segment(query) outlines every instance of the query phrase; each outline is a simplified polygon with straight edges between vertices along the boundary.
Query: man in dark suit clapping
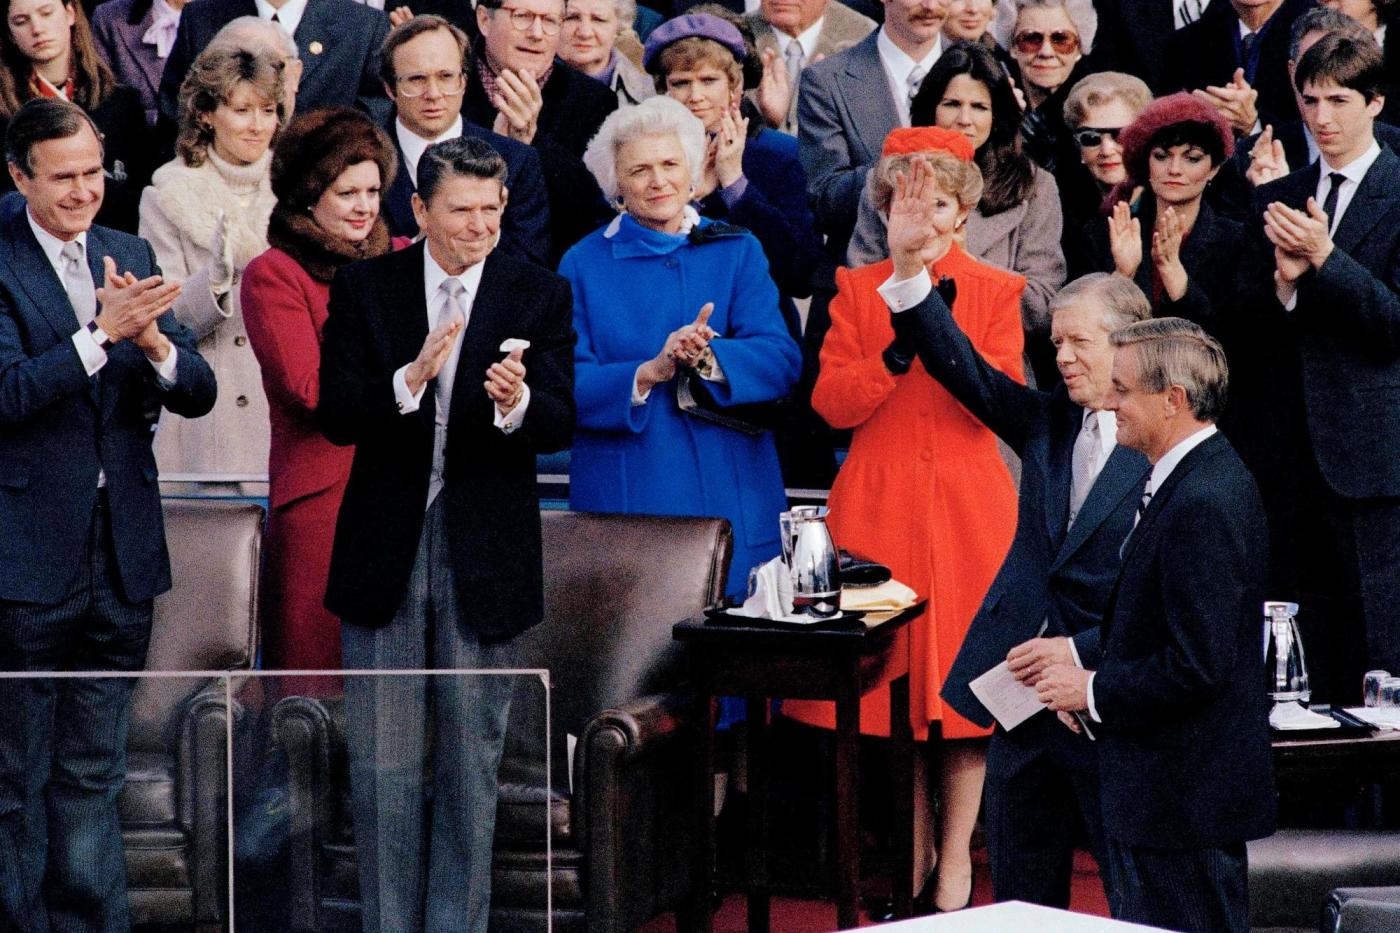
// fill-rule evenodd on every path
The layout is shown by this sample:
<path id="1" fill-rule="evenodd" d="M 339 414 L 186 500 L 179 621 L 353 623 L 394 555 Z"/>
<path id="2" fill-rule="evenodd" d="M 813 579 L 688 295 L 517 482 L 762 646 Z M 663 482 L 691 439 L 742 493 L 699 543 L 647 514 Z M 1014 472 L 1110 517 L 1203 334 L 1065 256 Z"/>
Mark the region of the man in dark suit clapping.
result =
<path id="1" fill-rule="evenodd" d="M 1259 494 L 1250 473 L 1215 425 L 1225 403 L 1228 379 L 1224 351 L 1199 326 L 1175 317 L 1135 323 L 1114 332 L 1113 390 L 1108 407 L 1116 414 L 1118 442 L 1142 452 L 1152 465 L 1101 629 L 1102 658 L 1092 671 L 1064 663 L 1052 665 L 1037 684 L 1038 694 L 1073 730 L 1082 728 L 1069 714 L 1087 712 L 1098 737 L 1104 828 L 1114 891 L 1110 904 L 1115 919 L 1202 933 L 1244 933 L 1249 929 L 1246 842 L 1272 833 L 1276 809 L 1265 691 L 1260 677 L 1259 628 L 1267 569 L 1267 529 Z"/>
<path id="2" fill-rule="evenodd" d="M 494 669 L 515 667 L 516 635 L 542 620 L 543 607 L 540 527 L 535 479 L 535 454 L 566 448 L 574 429 L 572 295 L 567 281 L 550 272 L 494 251 L 505 201 L 506 164 L 487 143 L 467 136 L 439 143 L 422 154 L 413 204 L 425 240 L 406 249 L 342 268 L 332 284 L 322 353 L 320 421 L 332 442 L 357 446 L 335 534 L 326 606 L 341 618 L 344 665 L 356 669 Z M 363 924 L 365 930 L 487 930 L 497 774 L 515 679 L 488 673 L 431 677 L 346 677 L 347 728 Z M 424 765 L 430 715 L 433 723 L 431 831 L 423 831 Z"/>
<path id="3" fill-rule="evenodd" d="M 5 150 L 9 174 L 23 198 L 5 201 L 0 223 L 0 671 L 140 671 L 145 665 L 154 598 L 172 585 L 150 434 L 161 407 L 191 419 L 207 413 L 215 402 L 215 379 L 190 333 L 168 313 L 180 286 L 162 283 L 151 246 L 135 237 L 92 225 L 104 195 L 103 153 L 96 127 L 80 107 L 60 99 L 37 98 L 20 109 L 8 127 Z M 0 888 L 0 930 L 126 930 L 131 924 L 115 798 L 122 785 L 133 678 L 0 679 Z"/>

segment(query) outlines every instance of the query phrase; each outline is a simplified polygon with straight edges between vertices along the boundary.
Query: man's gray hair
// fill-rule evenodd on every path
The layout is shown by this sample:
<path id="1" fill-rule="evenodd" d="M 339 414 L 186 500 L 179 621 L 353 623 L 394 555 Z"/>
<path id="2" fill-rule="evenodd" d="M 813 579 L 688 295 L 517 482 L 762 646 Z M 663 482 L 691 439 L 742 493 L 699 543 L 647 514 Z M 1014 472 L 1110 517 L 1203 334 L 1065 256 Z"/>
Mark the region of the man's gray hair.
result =
<path id="1" fill-rule="evenodd" d="M 1063 287 L 1050 301 L 1049 309 L 1052 319 L 1056 312 L 1071 307 L 1091 306 L 1100 310 L 1102 326 L 1109 333 L 1136 322 L 1145 320 L 1151 316 L 1151 306 L 1143 291 L 1130 279 L 1118 273 L 1095 272 L 1078 278 Z"/>
<path id="2" fill-rule="evenodd" d="M 699 185 L 705 166 L 707 139 L 703 123 L 678 101 L 668 96 L 661 95 L 615 111 L 606 118 L 586 149 L 583 160 L 596 179 L 605 196 L 611 201 L 619 195 L 616 160 L 620 148 L 628 142 L 645 137 L 672 135 L 679 141 L 690 172 L 692 185 Z"/>
<path id="3" fill-rule="evenodd" d="M 222 27 L 210 42 L 210 47 L 246 50 L 252 52 L 270 51 L 282 58 L 299 59 L 299 51 L 293 38 L 280 23 L 273 23 L 254 15 L 236 17 Z"/>
<path id="4" fill-rule="evenodd" d="M 1328 34 L 1342 34 L 1358 40 L 1366 38 L 1374 39 L 1374 35 L 1356 20 L 1337 9 L 1323 6 L 1317 6 L 1306 11 L 1295 20 L 1291 28 L 1288 52 L 1290 61 L 1295 63 L 1299 61 L 1302 41 L 1307 35 L 1317 32 Z"/>
<path id="5" fill-rule="evenodd" d="M 1118 348 L 1131 348 L 1136 358 L 1138 388 L 1149 393 L 1160 393 L 1175 385 L 1182 386 L 1188 404 L 1198 421 L 1216 422 L 1224 411 L 1228 390 L 1228 365 L 1221 345 L 1196 324 L 1180 318 L 1167 317 L 1137 322 L 1115 330 L 1110 336 L 1111 343 Z"/>
<path id="6" fill-rule="evenodd" d="M 1081 53 L 1087 56 L 1092 50 L 1098 26 L 1098 16 L 1092 0 L 1000 0 L 995 7 L 995 14 L 989 28 L 998 45 L 1009 51 L 1016 31 L 1016 24 L 1021 10 L 1026 8 L 1063 7 L 1078 33 Z"/>

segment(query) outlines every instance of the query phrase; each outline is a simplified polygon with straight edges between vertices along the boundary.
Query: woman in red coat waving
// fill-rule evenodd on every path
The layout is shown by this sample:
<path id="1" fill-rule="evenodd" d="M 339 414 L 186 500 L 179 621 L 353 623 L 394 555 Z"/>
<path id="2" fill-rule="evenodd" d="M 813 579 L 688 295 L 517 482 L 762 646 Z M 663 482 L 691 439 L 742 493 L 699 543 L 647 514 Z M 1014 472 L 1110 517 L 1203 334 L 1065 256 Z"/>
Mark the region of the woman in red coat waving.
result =
<path id="1" fill-rule="evenodd" d="M 993 435 L 936 382 L 895 336 L 896 315 L 926 299 L 935 282 L 946 277 L 956 284 L 952 315 L 984 358 L 1015 378 L 1022 379 L 1020 301 L 1024 278 L 971 259 L 959 245 L 959 234 L 983 187 L 970 142 L 963 135 L 934 126 L 894 130 L 886 141 L 874 188 L 878 207 L 889 216 L 890 259 L 855 270 L 840 270 L 812 404 L 833 427 L 855 429 L 850 452 L 831 490 L 829 523 L 837 544 L 856 555 L 881 562 L 930 604 L 911 630 L 912 725 L 917 738 L 927 738 L 930 722 L 940 720 L 944 747 L 935 906 L 945 910 L 966 906 L 971 892 L 970 840 L 980 801 L 987 730 L 974 726 L 941 703 L 938 689 L 1013 538 L 1017 494 Z M 881 689 L 862 703 L 862 732 L 887 735 L 889 693 Z M 831 705 L 788 701 L 783 711 L 809 723 L 832 726 Z"/>
<path id="2" fill-rule="evenodd" d="M 379 212 L 380 188 L 396 171 L 396 154 L 387 136 L 364 115 L 347 108 L 329 108 L 300 116 L 280 135 L 271 164 L 271 184 L 278 201 L 268 224 L 269 249 L 248 263 L 242 279 L 241 300 L 248 336 L 260 366 L 271 415 L 269 517 L 265 541 L 266 561 L 262 605 L 265 666 L 270 669 L 336 669 L 340 667 L 340 622 L 323 607 L 334 527 L 355 449 L 331 445 L 317 430 L 313 418 L 319 399 L 320 344 L 326 316 L 330 282 L 340 265 L 389 252 L 392 242 Z M 304 678 L 281 684 L 285 691 L 324 695 L 336 686 L 327 678 Z"/>

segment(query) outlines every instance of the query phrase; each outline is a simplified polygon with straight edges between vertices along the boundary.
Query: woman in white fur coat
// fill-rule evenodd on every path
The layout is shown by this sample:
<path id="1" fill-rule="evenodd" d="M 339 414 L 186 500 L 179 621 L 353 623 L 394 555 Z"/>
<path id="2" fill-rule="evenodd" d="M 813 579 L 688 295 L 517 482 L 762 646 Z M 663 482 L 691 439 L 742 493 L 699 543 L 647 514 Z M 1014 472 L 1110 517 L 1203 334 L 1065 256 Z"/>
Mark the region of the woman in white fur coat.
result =
<path id="1" fill-rule="evenodd" d="M 270 433 L 269 412 L 256 357 L 247 339 L 236 283 L 247 263 L 267 249 L 267 225 L 275 200 L 269 180 L 270 144 L 284 120 L 282 61 L 271 54 L 211 47 L 198 57 L 181 87 L 177 158 L 158 169 L 141 199 L 139 234 L 151 243 L 166 280 L 184 282 L 175 314 L 199 338 L 199 350 L 212 367 L 218 382 L 218 398 L 212 413 L 193 421 L 164 412 L 156 437 L 156 457 L 163 479 L 245 483 L 266 474 Z"/>

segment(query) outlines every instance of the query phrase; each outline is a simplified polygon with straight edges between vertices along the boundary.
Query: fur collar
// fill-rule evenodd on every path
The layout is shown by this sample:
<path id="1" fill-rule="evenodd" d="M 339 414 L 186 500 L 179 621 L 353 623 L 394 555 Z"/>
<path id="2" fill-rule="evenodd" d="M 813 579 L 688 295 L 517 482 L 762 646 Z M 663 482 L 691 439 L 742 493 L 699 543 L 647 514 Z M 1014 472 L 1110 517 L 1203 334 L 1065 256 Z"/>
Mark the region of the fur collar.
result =
<path id="1" fill-rule="evenodd" d="M 268 226 L 268 243 L 288 254 L 314 279 L 323 283 L 329 283 L 338 268 L 350 262 L 382 255 L 390 250 L 390 237 L 382 216 L 377 219 L 368 238 L 355 245 L 327 233 L 314 222 L 309 215 L 285 211 L 279 206 L 272 213 Z"/>
<path id="2" fill-rule="evenodd" d="M 268 219 L 276 202 L 268 176 L 270 153 L 248 166 L 232 166 L 211 154 L 199 167 L 187 166 L 178 157 L 155 171 L 152 181 L 157 207 L 185 238 L 207 251 L 212 241 L 219 213 L 225 211 L 235 265 L 240 269 L 266 249 Z"/>

